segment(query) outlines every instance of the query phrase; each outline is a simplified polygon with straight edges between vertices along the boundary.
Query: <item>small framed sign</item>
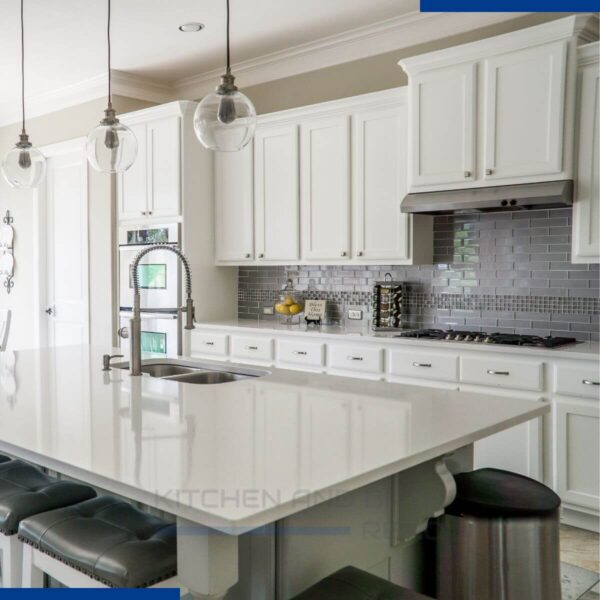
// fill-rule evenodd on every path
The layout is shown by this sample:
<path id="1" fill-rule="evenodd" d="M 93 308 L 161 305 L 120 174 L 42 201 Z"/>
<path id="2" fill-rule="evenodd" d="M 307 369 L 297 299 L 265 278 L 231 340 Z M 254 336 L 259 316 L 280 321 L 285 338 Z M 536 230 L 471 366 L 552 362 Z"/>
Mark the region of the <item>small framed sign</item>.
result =
<path id="1" fill-rule="evenodd" d="M 326 300 L 306 300 L 304 308 L 305 317 L 304 317 L 307 324 L 311 324 L 320 325 L 322 320 L 325 316 L 326 308 Z"/>

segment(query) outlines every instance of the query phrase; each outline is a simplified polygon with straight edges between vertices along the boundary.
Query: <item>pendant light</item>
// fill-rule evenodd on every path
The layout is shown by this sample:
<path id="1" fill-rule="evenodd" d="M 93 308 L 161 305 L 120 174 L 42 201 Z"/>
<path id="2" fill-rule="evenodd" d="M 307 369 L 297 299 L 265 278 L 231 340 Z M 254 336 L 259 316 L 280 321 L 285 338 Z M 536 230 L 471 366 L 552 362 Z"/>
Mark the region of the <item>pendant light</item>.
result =
<path id="1" fill-rule="evenodd" d="M 107 0 L 108 5 L 107 34 L 108 66 L 108 104 L 105 112 L 105 116 L 100 123 L 88 136 L 86 147 L 86 151 L 89 162 L 97 171 L 111 173 L 121 173 L 126 171 L 135 161 L 137 154 L 137 141 L 133 132 L 118 120 L 112 104 L 111 53 L 111 0 Z"/>
<path id="2" fill-rule="evenodd" d="M 2 171 L 5 178 L 10 185 L 15 188 L 34 188 L 40 183 L 45 171 L 45 157 L 38 149 L 33 147 L 26 132 L 25 117 L 25 92 L 24 37 L 24 0 L 21 0 L 20 16 L 21 22 L 21 88 L 22 128 L 19 139 L 14 148 L 7 153 L 2 164 Z"/>
<path id="3" fill-rule="evenodd" d="M 256 112 L 253 104 L 235 85 L 230 63 L 230 15 L 229 0 L 226 0 L 227 12 L 227 62 L 226 73 L 222 76 L 220 85 L 200 102 L 195 112 L 194 119 L 194 128 L 197 136 L 202 144 L 209 149 L 224 152 L 238 151 L 248 144 L 253 137 L 256 126 Z"/>

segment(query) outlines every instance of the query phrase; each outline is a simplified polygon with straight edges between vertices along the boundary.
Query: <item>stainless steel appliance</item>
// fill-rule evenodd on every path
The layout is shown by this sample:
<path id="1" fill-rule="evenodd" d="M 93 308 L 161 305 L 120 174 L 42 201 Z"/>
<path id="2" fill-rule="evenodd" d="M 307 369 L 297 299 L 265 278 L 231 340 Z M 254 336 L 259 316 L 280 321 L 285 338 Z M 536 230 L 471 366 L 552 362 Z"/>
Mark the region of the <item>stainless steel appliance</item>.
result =
<path id="1" fill-rule="evenodd" d="M 181 330 L 178 309 L 181 305 L 182 273 L 177 255 L 168 249 L 156 250 L 141 258 L 138 270 L 141 306 L 141 339 L 142 351 L 150 353 L 155 356 L 176 356 L 181 354 Z M 144 249 L 157 244 L 163 244 L 180 249 L 180 226 L 177 222 L 161 225 L 153 225 L 141 228 L 139 226 L 123 227 L 119 229 L 119 296 L 121 349 L 125 352 L 130 352 L 130 340 L 122 334 L 128 330 L 134 304 L 134 292 L 131 266 L 136 256 Z"/>

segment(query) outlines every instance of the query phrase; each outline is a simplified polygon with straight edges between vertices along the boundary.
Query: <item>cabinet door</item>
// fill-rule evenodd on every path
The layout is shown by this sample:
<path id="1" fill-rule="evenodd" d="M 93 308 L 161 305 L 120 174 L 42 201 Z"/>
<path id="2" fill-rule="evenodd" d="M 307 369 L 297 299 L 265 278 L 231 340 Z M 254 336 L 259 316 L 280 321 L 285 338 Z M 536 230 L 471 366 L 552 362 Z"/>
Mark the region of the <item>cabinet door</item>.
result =
<path id="1" fill-rule="evenodd" d="M 261 127 L 257 130 L 254 143 L 255 149 L 254 171 L 255 175 L 255 216 L 256 251 L 258 260 L 288 260 L 297 261 L 300 257 L 299 177 L 298 129 L 296 125 L 281 127 Z"/>
<path id="2" fill-rule="evenodd" d="M 410 183 L 412 187 L 472 182 L 475 178 L 476 76 L 476 64 L 471 63 L 448 68 L 439 69 L 412 77 L 410 84 L 411 122 L 411 150 L 409 155 L 411 179 Z"/>
<path id="3" fill-rule="evenodd" d="M 356 114 L 353 118 L 353 188 L 354 210 L 354 256 L 360 259 L 373 260 L 406 260 L 410 258 L 410 216 L 400 212 L 401 202 L 407 192 L 408 115 L 406 105 L 387 109 Z"/>
<path id="4" fill-rule="evenodd" d="M 219 152 L 215 154 L 215 223 L 216 255 L 217 261 L 240 263 L 252 261 L 254 257 L 254 221 L 253 198 L 253 146 L 250 144 L 238 152 Z"/>
<path id="5" fill-rule="evenodd" d="M 591 509 L 597 509 L 600 501 L 600 457 L 598 451 L 600 440 L 600 411 L 597 401 L 560 400 L 556 401 L 556 439 L 558 492 L 564 502 Z"/>
<path id="6" fill-rule="evenodd" d="M 552 44 L 516 51 L 484 61 L 485 77 L 484 108 L 484 179 L 495 180 L 547 175 L 556 177 L 563 169 L 563 140 L 567 42 L 561 41 Z"/>
<path id="7" fill-rule="evenodd" d="M 180 117 L 171 117 L 149 123 L 147 127 L 147 140 L 148 180 L 149 198 L 148 211 L 149 215 L 171 217 L 180 215 L 181 192 L 180 127 Z"/>
<path id="8" fill-rule="evenodd" d="M 118 211 L 120 220 L 139 219 L 146 215 L 147 211 L 147 200 L 148 194 L 147 183 L 147 149 L 146 124 L 130 125 L 130 127 L 137 139 L 138 149 L 137 157 L 131 167 L 124 173 L 118 176 Z"/>
<path id="9" fill-rule="evenodd" d="M 600 76 L 598 62 L 584 66 L 579 73 L 579 115 L 578 138 L 578 161 L 576 169 L 576 180 L 575 201 L 573 213 L 573 262 L 582 263 L 600 263 L 600 132 Z"/>
<path id="10" fill-rule="evenodd" d="M 302 215 L 302 246 L 303 258 L 309 260 L 343 260 L 349 258 L 350 252 L 350 155 L 349 116 L 336 116 L 305 122 L 301 125 L 301 193 Z"/>

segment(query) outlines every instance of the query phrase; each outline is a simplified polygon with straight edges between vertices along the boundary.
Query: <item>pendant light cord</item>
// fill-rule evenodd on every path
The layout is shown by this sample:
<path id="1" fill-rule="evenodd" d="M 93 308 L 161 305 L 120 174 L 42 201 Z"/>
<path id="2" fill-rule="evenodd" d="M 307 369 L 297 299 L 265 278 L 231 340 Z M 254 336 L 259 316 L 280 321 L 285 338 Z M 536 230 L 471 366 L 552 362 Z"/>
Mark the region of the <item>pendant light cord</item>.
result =
<path id="1" fill-rule="evenodd" d="M 112 110 L 112 86 L 111 63 L 111 4 L 111 0 L 108 0 L 108 7 L 107 30 L 107 51 L 108 65 L 108 108 Z"/>
<path id="2" fill-rule="evenodd" d="M 227 36 L 227 71 L 226 69 L 227 74 L 231 74 L 230 55 L 230 1 L 226 0 L 227 14 L 226 18 Z"/>
<path id="3" fill-rule="evenodd" d="M 20 12 L 21 24 L 21 74 L 22 82 L 21 80 L 22 104 L 22 135 L 26 134 L 25 117 L 25 67 L 24 63 L 25 59 L 24 31 L 24 0 L 21 0 Z"/>

